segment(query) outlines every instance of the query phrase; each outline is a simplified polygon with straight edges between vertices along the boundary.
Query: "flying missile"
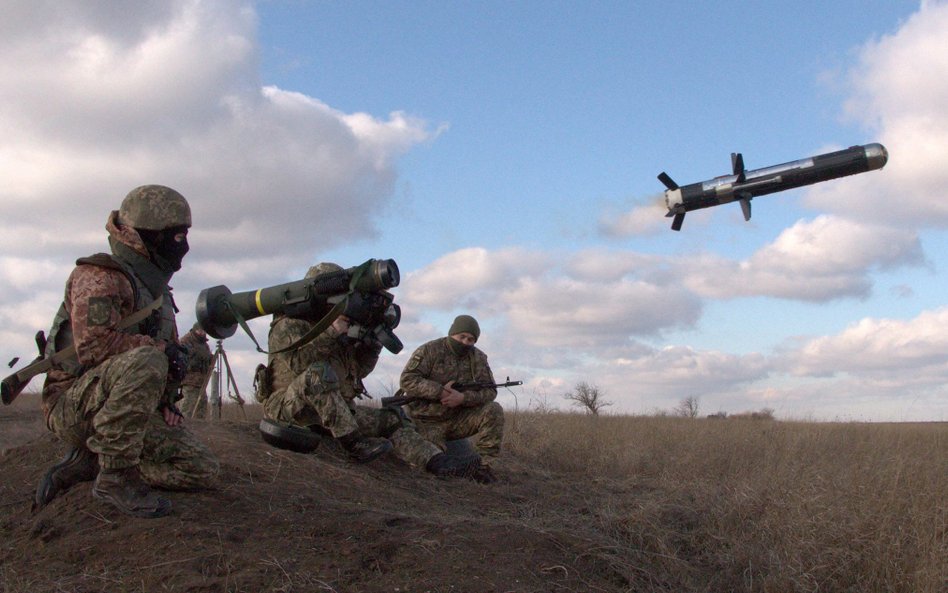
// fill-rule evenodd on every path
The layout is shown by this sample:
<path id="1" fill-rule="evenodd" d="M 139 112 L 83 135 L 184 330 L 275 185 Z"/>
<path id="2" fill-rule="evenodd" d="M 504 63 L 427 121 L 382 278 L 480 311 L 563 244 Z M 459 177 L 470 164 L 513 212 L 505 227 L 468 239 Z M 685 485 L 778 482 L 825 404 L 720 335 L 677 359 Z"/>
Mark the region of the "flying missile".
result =
<path id="1" fill-rule="evenodd" d="M 674 217 L 671 228 L 676 231 L 680 231 L 686 212 L 736 201 L 740 203 L 745 220 L 751 220 L 751 198 L 788 190 L 829 180 L 883 168 L 888 160 L 887 148 L 878 143 L 872 143 L 777 165 L 749 171 L 745 169 L 742 153 L 731 153 L 732 174 L 716 177 L 706 181 L 680 186 L 664 171 L 657 177 L 667 188 L 664 193 L 668 212 L 665 217 Z"/>

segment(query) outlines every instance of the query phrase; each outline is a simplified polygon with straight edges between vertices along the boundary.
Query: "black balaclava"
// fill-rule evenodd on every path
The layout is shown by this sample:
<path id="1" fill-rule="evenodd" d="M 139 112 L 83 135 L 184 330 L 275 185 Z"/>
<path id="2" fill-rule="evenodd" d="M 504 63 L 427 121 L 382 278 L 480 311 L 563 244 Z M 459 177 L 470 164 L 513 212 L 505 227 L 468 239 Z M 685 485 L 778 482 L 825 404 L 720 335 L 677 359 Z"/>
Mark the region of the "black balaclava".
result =
<path id="1" fill-rule="evenodd" d="M 449 345 L 454 354 L 460 357 L 465 356 L 470 353 L 473 348 L 473 345 L 468 345 L 460 342 L 454 339 L 449 337 Z"/>
<path id="2" fill-rule="evenodd" d="M 180 242 L 175 240 L 176 235 L 183 233 L 188 229 L 184 226 L 177 226 L 157 231 L 153 230 L 136 229 L 148 250 L 152 262 L 161 269 L 167 272 L 175 272 L 180 270 L 183 258 L 189 250 L 189 246 L 186 234 Z"/>

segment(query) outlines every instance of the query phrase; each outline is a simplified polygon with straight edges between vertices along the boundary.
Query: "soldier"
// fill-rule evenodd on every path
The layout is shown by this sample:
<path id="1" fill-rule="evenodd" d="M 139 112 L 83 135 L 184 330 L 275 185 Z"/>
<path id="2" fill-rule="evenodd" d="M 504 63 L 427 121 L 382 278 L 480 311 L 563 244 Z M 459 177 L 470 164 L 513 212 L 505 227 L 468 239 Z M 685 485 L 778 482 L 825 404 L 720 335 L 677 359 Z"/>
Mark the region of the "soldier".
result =
<path id="1" fill-rule="evenodd" d="M 53 367 L 48 373 L 41 398 L 48 428 L 70 446 L 65 458 L 47 471 L 37 487 L 35 503 L 40 508 L 77 483 L 93 480 L 92 496 L 131 516 L 160 517 L 171 513 L 171 501 L 153 492 L 151 486 L 172 489 L 204 488 L 220 468 L 213 454 L 183 426 L 183 418 L 173 403 L 187 368 L 186 354 L 178 345 L 174 304 L 168 282 L 188 250 L 187 234 L 191 223 L 190 207 L 184 197 L 173 189 L 155 184 L 134 188 L 107 220 L 111 254 L 102 253 L 79 259 L 66 284 L 64 301 L 54 320 L 47 344 L 47 357 L 74 344 L 78 358 Z"/>
<path id="2" fill-rule="evenodd" d="M 460 315 L 455 318 L 446 337 L 433 340 L 422 345 L 413 353 L 400 377 L 400 386 L 407 397 L 415 397 L 420 399 L 406 405 L 419 433 L 432 442 L 443 447 L 447 441 L 474 437 L 474 446 L 484 461 L 473 477 L 484 484 L 497 481 L 491 466 L 499 454 L 503 433 L 504 418 L 502 405 L 494 401 L 497 393 L 494 387 L 460 392 L 451 388 L 454 383 L 477 382 L 495 383 L 486 355 L 474 345 L 481 334 L 477 320 L 469 315 Z"/>
<path id="3" fill-rule="evenodd" d="M 202 419 L 207 418 L 208 397 L 205 389 L 213 361 L 213 356 L 209 347 L 206 333 L 199 323 L 195 323 L 191 330 L 181 338 L 180 343 L 188 350 L 188 366 L 187 373 L 181 384 L 182 400 L 179 406 L 184 415 Z"/>
<path id="4" fill-rule="evenodd" d="M 269 389 L 264 391 L 264 416 L 271 420 L 331 434 L 349 453 L 351 459 L 359 463 L 367 463 L 393 450 L 396 456 L 416 468 L 422 468 L 439 476 L 467 476 L 479 466 L 479 457 L 470 455 L 463 457 L 448 456 L 433 444 L 421 438 L 411 425 L 390 409 L 376 409 L 355 405 L 355 399 L 367 393 L 362 380 L 376 367 L 382 345 L 374 339 L 357 341 L 347 336 L 351 320 L 341 315 L 325 330 L 312 340 L 286 352 L 277 352 L 297 342 L 312 329 L 319 319 L 286 316 L 280 313 L 272 319 L 268 341 Z M 341 266 L 331 263 L 321 263 L 310 268 L 305 278 L 342 270 Z"/>

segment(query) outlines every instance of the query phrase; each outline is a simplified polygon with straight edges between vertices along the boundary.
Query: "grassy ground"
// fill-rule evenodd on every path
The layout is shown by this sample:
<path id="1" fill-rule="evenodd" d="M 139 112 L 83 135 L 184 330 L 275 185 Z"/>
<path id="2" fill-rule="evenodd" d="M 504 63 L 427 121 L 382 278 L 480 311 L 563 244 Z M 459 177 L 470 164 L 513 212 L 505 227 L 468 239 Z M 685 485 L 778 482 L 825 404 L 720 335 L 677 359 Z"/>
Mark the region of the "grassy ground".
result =
<path id="1" fill-rule="evenodd" d="M 948 424 L 841 424 L 636 417 L 606 417 L 527 413 L 512 418 L 507 446 L 513 454 L 553 473 L 584 474 L 591 481 L 613 479 L 616 489 L 583 502 L 578 511 L 593 514 L 604 541 L 601 548 L 590 552 L 607 558 L 640 591 L 865 591 L 948 592 Z"/>
<path id="2" fill-rule="evenodd" d="M 584 591 L 643 593 L 946 593 L 948 583 L 948 423 L 890 424 L 787 422 L 773 420 L 606 416 L 538 412 L 508 413 L 499 484 L 484 486 L 461 480 L 438 480 L 386 458 L 363 467 L 348 463 L 327 445 L 310 456 L 272 449 L 261 442 L 255 427 L 261 406 L 224 406 L 224 422 L 194 422 L 194 430 L 221 457 L 223 472 L 215 491 L 173 494 L 176 514 L 159 522 L 127 518 L 101 506 L 83 484 L 35 515 L 28 506 L 38 475 L 62 453 L 28 399 L 0 409 L 0 466 L 6 478 L 0 486 L 0 591 L 143 590 L 132 583 L 159 583 L 165 591 L 329 591 L 454 593 Z M 88 571 L 117 579 L 121 586 L 92 585 Z M 154 550 L 144 565 L 135 550 Z"/>

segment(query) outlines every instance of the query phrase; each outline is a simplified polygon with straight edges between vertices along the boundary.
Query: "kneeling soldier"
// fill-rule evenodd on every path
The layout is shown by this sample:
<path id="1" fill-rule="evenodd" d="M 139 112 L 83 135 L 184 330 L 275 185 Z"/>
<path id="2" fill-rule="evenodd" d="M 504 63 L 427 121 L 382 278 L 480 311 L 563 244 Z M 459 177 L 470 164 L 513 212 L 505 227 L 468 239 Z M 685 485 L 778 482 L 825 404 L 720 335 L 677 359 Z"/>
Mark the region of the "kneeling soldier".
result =
<path id="1" fill-rule="evenodd" d="M 111 251 L 79 259 L 66 284 L 65 298 L 50 330 L 46 356 L 74 345 L 77 356 L 52 367 L 43 388 L 43 407 L 48 428 L 71 446 L 64 459 L 45 473 L 37 488 L 35 503 L 40 508 L 77 483 L 95 480 L 91 495 L 132 516 L 159 517 L 171 513 L 171 501 L 151 491 L 151 486 L 172 489 L 192 489 L 207 486 L 220 468 L 215 456 L 182 425 L 183 418 L 175 406 L 178 385 L 187 370 L 187 357 L 177 340 L 174 305 L 168 283 L 188 250 L 187 234 L 192 221 L 188 202 L 175 190 L 159 185 L 147 185 L 132 190 L 106 221 Z"/>

